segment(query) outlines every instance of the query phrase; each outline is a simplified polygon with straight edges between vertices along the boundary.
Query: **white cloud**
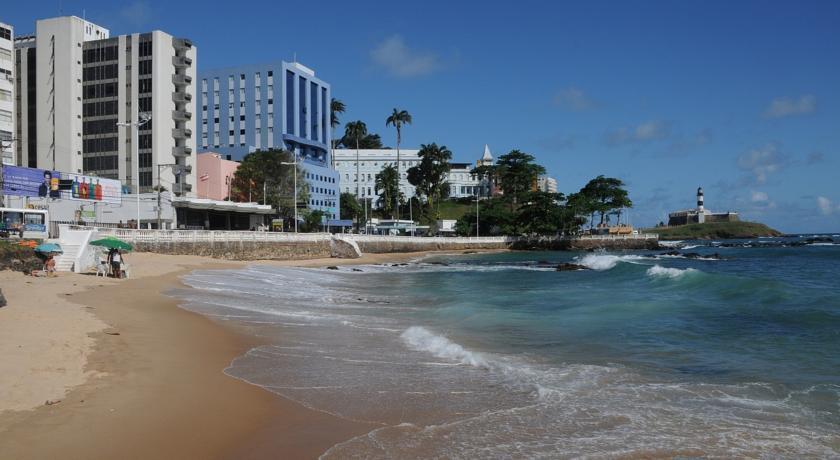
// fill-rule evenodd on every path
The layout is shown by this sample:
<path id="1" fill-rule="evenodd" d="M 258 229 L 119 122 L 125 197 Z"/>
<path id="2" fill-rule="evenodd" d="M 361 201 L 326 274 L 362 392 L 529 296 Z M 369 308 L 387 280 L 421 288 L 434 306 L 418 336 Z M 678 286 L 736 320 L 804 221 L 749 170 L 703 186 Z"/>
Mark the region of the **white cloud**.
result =
<path id="1" fill-rule="evenodd" d="M 598 107 L 598 104 L 595 100 L 591 98 L 581 89 L 574 87 L 570 87 L 561 90 L 555 94 L 553 101 L 555 105 L 564 109 L 577 112 L 590 110 Z"/>
<path id="2" fill-rule="evenodd" d="M 670 135 L 670 127 L 668 123 L 657 120 L 653 120 L 631 127 L 623 127 L 606 134 L 606 143 L 613 146 L 624 144 L 645 142 L 664 139 Z"/>
<path id="3" fill-rule="evenodd" d="M 379 44 L 369 53 L 373 62 L 392 76 L 404 78 L 426 75 L 440 70 L 442 65 L 438 56 L 433 53 L 423 52 L 410 49 L 400 35 L 392 35 Z"/>
<path id="4" fill-rule="evenodd" d="M 766 192 L 756 191 L 752 191 L 751 194 L 751 201 L 755 203 L 766 202 L 767 202 L 769 198 L 767 193 Z"/>
<path id="5" fill-rule="evenodd" d="M 138 27 L 146 25 L 153 18 L 152 9 L 148 2 L 143 0 L 138 0 L 124 6 L 120 11 L 122 18 L 131 24 Z"/>
<path id="6" fill-rule="evenodd" d="M 834 207 L 831 200 L 823 196 L 818 196 L 816 199 L 818 208 L 822 214 L 826 215 L 830 215 L 834 211 Z"/>
<path id="7" fill-rule="evenodd" d="M 744 152 L 737 160 L 738 165 L 741 169 L 749 171 L 754 174 L 756 183 L 761 184 L 765 183 L 769 175 L 778 171 L 782 168 L 784 161 L 775 143 L 769 143 L 763 147 Z"/>
<path id="8" fill-rule="evenodd" d="M 813 112 L 816 108 L 816 98 L 812 95 L 802 95 L 798 99 L 787 97 L 778 97 L 773 100 L 763 114 L 764 118 L 780 118 L 789 116 L 807 114 Z"/>

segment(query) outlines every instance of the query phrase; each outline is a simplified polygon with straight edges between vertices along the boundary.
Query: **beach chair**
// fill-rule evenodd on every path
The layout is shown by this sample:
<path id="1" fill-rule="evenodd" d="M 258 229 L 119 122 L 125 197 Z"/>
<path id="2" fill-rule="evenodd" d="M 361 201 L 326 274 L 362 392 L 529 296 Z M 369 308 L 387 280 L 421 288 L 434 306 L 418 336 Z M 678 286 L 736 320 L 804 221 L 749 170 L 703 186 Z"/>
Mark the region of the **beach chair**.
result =
<path id="1" fill-rule="evenodd" d="M 121 266 L 121 278 L 130 279 L 131 269 L 128 263 L 122 263 Z"/>
<path id="2" fill-rule="evenodd" d="M 107 277 L 109 271 L 109 267 L 106 261 L 102 260 L 101 259 L 96 267 L 96 275 L 97 277 L 101 276 L 103 277 Z"/>

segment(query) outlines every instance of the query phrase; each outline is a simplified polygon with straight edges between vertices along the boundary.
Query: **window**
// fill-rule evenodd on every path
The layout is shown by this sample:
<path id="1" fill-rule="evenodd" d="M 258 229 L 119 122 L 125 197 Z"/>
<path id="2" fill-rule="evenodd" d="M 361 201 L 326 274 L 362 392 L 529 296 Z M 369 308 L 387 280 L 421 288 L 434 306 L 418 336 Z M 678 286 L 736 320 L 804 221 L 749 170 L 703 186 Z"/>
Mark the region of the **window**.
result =
<path id="1" fill-rule="evenodd" d="M 0 122 L 4 122 L 11 123 L 12 121 L 12 114 L 10 111 L 4 110 L 0 110 Z"/>
<path id="2" fill-rule="evenodd" d="M 272 77 L 273 75 L 273 71 L 269 70 L 267 74 L 267 76 Z"/>

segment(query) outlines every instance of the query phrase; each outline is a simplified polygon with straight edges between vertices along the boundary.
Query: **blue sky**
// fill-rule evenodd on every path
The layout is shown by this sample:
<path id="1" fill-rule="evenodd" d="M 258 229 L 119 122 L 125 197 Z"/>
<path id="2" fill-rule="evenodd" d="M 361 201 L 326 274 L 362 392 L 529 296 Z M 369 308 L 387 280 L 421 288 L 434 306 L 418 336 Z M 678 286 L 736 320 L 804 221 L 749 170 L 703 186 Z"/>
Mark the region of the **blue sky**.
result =
<path id="1" fill-rule="evenodd" d="M 630 215 L 634 225 L 649 225 L 666 218 L 668 211 L 693 206 L 695 187 L 703 185 L 708 209 L 740 211 L 745 219 L 763 221 L 786 232 L 840 230 L 840 2 L 825 1 L 771 2 L 652 1 L 628 2 L 434 2 L 318 2 L 242 1 L 164 2 L 145 0 L 123 2 L 58 0 L 11 4 L 0 19 L 14 25 L 18 34 L 33 32 L 35 19 L 69 13 L 86 17 L 118 34 L 156 29 L 191 38 L 198 45 L 200 69 L 297 58 L 333 86 L 333 94 L 349 105 L 344 121 L 361 119 L 390 146 L 396 135 L 383 121 L 394 106 L 412 112 L 415 122 L 404 130 L 404 146 L 435 142 L 449 146 L 458 161 L 474 161 L 487 143 L 496 156 L 515 148 L 533 154 L 558 181 L 562 192 L 573 192 L 598 173 L 625 179 L 635 206 Z"/>

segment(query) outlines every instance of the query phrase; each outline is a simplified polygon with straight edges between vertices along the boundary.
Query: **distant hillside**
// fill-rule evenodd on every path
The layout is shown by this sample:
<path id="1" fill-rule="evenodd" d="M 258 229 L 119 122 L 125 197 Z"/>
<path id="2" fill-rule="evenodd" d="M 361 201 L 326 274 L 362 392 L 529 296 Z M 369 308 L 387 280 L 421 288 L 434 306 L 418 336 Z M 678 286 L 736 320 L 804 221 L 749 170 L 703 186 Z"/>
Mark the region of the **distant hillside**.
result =
<path id="1" fill-rule="evenodd" d="M 683 226 L 666 227 L 645 229 L 644 232 L 659 234 L 661 240 L 706 239 L 730 239 L 763 237 L 782 236 L 782 233 L 763 224 L 754 222 L 745 222 L 727 222 L 681 225 Z"/>

